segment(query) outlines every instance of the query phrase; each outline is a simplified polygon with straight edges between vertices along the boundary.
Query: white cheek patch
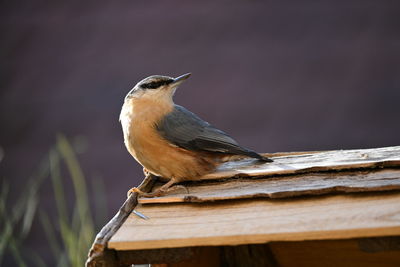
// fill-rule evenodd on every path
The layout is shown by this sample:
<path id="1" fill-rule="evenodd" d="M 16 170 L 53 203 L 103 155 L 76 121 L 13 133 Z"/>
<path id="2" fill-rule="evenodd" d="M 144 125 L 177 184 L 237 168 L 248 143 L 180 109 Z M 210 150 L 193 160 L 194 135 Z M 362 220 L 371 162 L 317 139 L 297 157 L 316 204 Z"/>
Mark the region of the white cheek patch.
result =
<path id="1" fill-rule="evenodd" d="M 175 88 L 161 88 L 157 89 L 152 89 L 142 90 L 144 91 L 143 93 L 140 97 L 142 98 L 161 101 L 168 101 L 168 102 L 172 101 L 172 97 L 175 91 Z"/>

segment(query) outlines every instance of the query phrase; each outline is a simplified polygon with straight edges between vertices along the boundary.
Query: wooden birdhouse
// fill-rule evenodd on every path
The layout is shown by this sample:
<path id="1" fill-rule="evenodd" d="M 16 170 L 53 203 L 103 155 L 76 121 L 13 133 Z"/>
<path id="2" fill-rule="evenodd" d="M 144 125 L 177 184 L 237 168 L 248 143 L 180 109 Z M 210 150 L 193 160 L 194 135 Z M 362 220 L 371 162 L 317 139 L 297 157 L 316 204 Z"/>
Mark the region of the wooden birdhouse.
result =
<path id="1" fill-rule="evenodd" d="M 113 220 L 100 232 L 90 253 L 88 266 L 129 266 L 133 264 L 151 264 L 155 266 L 288 266 L 400 266 L 400 146 L 374 149 L 271 154 L 265 155 L 274 159 L 273 163 L 260 163 L 254 160 L 244 159 L 223 164 L 217 171 L 204 177 L 201 181 L 182 184 L 161 197 L 149 198 L 139 198 L 137 202 L 135 196 L 130 197 Z M 144 219 L 130 212 L 133 207 L 149 219 Z"/>

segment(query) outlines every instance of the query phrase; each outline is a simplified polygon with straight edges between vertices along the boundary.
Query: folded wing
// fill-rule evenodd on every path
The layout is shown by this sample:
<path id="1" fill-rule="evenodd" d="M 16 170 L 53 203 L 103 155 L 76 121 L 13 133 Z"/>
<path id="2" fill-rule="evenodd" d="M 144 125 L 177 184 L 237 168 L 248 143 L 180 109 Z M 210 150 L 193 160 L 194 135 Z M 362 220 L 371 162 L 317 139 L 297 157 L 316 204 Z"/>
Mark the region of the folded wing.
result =
<path id="1" fill-rule="evenodd" d="M 266 161 L 272 161 L 269 159 L 264 157 L 253 151 L 241 147 L 237 142 L 224 132 L 214 127 L 207 122 L 201 119 L 196 115 L 183 107 L 176 105 L 175 106 L 174 110 L 164 117 L 157 126 L 157 129 L 163 137 L 173 144 L 185 149 L 197 151 L 203 151 L 220 153 L 238 155 L 244 155 Z"/>

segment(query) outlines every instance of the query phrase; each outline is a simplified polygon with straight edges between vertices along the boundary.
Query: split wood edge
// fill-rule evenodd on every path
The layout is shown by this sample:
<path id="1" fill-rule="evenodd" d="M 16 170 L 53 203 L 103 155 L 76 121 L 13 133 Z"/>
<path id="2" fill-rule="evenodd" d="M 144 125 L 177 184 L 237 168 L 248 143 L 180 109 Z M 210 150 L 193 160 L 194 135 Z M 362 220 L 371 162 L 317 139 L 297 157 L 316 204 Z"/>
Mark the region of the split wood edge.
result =
<path id="1" fill-rule="evenodd" d="M 119 209 L 115 216 L 106 224 L 96 236 L 94 241 L 90 249 L 88 254 L 88 258 L 85 265 L 87 267 L 114 266 L 115 260 L 111 252 L 107 250 L 107 243 L 122 225 L 126 220 L 138 204 L 138 193 L 131 193 L 124 203 Z M 155 180 L 153 176 L 150 175 L 145 177 L 143 181 L 138 187 L 141 191 L 145 192 L 149 192 L 154 184 Z"/>
<path id="2" fill-rule="evenodd" d="M 304 174 L 274 176 L 254 177 L 247 177 L 218 181 L 214 181 L 210 184 L 204 183 L 189 184 L 185 185 L 186 190 L 179 190 L 163 196 L 152 198 L 139 198 L 139 204 L 185 203 L 197 203 L 255 198 L 268 198 L 273 199 L 303 196 L 322 195 L 334 193 L 380 192 L 385 191 L 400 190 L 400 168 L 397 166 L 389 168 L 374 168 L 354 169 L 331 172 L 311 172 Z M 366 181 L 357 180 L 350 184 L 350 180 L 353 175 L 362 175 Z M 326 181 L 330 181 L 330 186 L 326 183 L 320 183 L 309 188 L 308 184 L 313 184 L 318 178 Z M 283 182 L 286 186 L 278 190 L 274 184 L 278 182 Z M 290 184 L 294 190 L 287 188 L 288 180 L 296 182 Z M 240 193 L 237 188 L 247 188 Z M 340 179 L 339 184 L 333 182 Z M 371 179 L 375 176 L 381 179 Z M 391 182 L 384 182 L 390 178 Z M 381 183 L 375 183 L 381 180 Z M 307 185 L 303 184 L 308 181 Z"/>

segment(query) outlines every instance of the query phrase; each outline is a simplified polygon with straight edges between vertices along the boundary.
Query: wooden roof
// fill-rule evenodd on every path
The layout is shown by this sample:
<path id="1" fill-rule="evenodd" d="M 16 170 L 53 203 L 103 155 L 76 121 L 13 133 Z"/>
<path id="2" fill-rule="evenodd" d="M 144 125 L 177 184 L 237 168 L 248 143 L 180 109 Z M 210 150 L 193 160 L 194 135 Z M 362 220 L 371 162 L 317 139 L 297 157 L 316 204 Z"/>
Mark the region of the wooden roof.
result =
<path id="1" fill-rule="evenodd" d="M 215 173 L 208 175 L 201 181 L 184 183 L 186 189 L 178 187 L 164 196 L 156 198 L 140 198 L 137 210 L 150 218 L 145 221 L 132 213 L 108 242 L 108 248 L 119 250 L 135 250 L 195 246 L 230 245 L 263 243 L 271 241 L 330 239 L 392 235 L 400 235 L 400 146 L 375 149 L 269 154 L 274 159 L 274 163 L 260 164 L 251 160 L 241 160 L 224 164 Z M 362 194 L 347 194 L 350 192 L 365 192 Z M 305 195 L 319 195 L 311 197 Z"/>
<path id="2" fill-rule="evenodd" d="M 171 204 L 163 206 L 148 205 L 139 207 L 139 211 L 150 217 L 149 221 L 131 215 L 108 243 L 108 247 L 119 250 L 130 250 L 198 246 L 231 245 L 264 243 L 272 241 L 295 241 L 302 240 L 335 239 L 396 235 L 400 235 L 400 193 L 379 195 L 353 196 L 339 195 L 335 196 L 286 200 L 276 200 L 254 199 L 238 201 L 228 203 L 194 204 Z"/>

